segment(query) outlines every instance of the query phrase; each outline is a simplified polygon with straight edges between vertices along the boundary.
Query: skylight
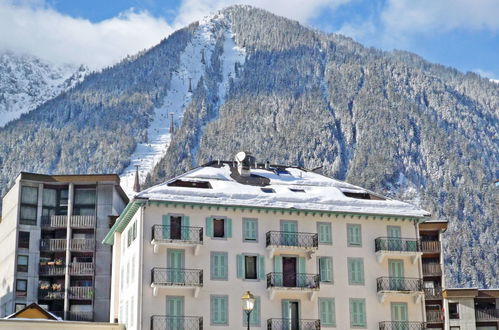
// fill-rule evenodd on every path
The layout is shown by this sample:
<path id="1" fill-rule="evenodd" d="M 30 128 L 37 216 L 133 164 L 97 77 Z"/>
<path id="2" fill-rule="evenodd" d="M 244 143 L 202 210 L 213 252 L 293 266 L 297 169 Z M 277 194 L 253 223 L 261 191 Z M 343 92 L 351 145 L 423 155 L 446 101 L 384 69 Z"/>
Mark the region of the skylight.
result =
<path id="1" fill-rule="evenodd" d="M 304 189 L 296 188 L 289 188 L 290 191 L 295 192 L 305 193 L 305 190 Z"/>
<path id="2" fill-rule="evenodd" d="M 261 188 L 261 191 L 267 193 L 275 193 L 275 190 L 271 188 Z"/>
<path id="3" fill-rule="evenodd" d="M 357 199 L 372 200 L 385 200 L 385 198 L 366 192 L 350 192 L 342 191 L 343 194 L 348 197 Z"/>
<path id="4" fill-rule="evenodd" d="M 177 187 L 197 188 L 208 189 L 212 189 L 212 188 L 211 184 L 207 181 L 190 181 L 182 180 L 178 179 L 168 184 L 168 186 Z"/>

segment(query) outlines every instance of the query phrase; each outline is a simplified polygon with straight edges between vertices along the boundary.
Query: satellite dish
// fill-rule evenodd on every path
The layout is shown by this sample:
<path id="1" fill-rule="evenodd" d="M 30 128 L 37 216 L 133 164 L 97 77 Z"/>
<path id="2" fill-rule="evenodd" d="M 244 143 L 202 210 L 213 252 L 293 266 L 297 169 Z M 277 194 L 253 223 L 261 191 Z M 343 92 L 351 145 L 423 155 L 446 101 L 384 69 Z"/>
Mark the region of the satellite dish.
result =
<path id="1" fill-rule="evenodd" d="M 245 152 L 240 152 L 235 155 L 235 157 L 236 161 L 240 162 L 244 162 L 243 161 L 246 157 L 247 156 Z"/>

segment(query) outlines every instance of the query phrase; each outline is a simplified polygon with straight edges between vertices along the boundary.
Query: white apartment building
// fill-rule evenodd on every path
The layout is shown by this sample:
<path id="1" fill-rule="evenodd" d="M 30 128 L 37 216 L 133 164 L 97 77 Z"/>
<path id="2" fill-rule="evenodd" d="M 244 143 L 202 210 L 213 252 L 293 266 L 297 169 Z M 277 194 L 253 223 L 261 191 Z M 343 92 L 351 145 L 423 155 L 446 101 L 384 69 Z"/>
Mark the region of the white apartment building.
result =
<path id="1" fill-rule="evenodd" d="M 0 221 L 0 318 L 11 314 L 35 302 L 52 313 L 66 320 L 83 321 L 100 321 L 109 322 L 109 313 L 111 274 L 111 248 L 101 243 L 114 221 L 126 206 L 128 199 L 119 185 L 120 181 L 118 175 L 46 175 L 22 172 L 17 177 L 14 184 L 3 197 L 2 214 Z"/>
<path id="2" fill-rule="evenodd" d="M 113 245 L 113 262 L 110 319 L 126 324 L 127 329 L 246 329 L 246 322 L 241 306 L 241 295 L 250 290 L 257 298 L 250 322 L 251 329 L 347 329 L 416 330 L 425 328 L 425 315 L 421 252 L 418 225 L 429 217 L 428 212 L 406 203 L 385 198 L 359 187 L 300 168 L 256 163 L 253 157 L 240 153 L 236 162 L 214 161 L 139 193 L 128 205 L 103 242 Z"/>

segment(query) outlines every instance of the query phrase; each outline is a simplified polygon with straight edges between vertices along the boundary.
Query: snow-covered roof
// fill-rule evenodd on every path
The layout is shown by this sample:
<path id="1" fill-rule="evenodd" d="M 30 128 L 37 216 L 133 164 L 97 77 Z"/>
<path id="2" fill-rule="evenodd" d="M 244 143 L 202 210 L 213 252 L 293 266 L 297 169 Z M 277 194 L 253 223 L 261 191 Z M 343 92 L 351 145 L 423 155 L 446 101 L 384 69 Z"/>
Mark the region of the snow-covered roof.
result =
<path id="1" fill-rule="evenodd" d="M 415 205 L 395 200 L 389 199 L 357 186 L 333 179 L 317 173 L 297 167 L 271 166 L 266 169 L 265 164 L 260 164 L 255 168 L 251 168 L 251 177 L 240 176 L 237 170 L 237 165 L 232 162 L 212 162 L 171 179 L 166 182 L 152 187 L 137 194 L 135 199 L 221 205 L 228 206 L 240 206 L 336 212 L 415 217 L 425 217 L 431 214 Z"/>

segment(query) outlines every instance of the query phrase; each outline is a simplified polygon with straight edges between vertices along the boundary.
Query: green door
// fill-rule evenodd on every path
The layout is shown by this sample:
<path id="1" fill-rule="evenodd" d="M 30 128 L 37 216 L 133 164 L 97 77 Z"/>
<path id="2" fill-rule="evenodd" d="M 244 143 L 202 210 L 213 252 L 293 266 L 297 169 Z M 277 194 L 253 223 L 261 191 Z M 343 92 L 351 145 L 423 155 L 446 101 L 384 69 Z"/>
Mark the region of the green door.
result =
<path id="1" fill-rule="evenodd" d="M 299 330 L 299 301 L 282 300 L 282 330 Z"/>
<path id="2" fill-rule="evenodd" d="M 387 241 L 388 245 L 388 250 L 393 251 L 403 251 L 402 247 L 401 234 L 401 228 L 398 226 L 388 226 L 387 229 L 387 233 L 388 237 Z"/>
<path id="3" fill-rule="evenodd" d="M 393 322 L 394 328 L 394 330 L 408 330 L 408 317 L 407 304 L 405 303 L 391 303 L 391 318 Z"/>
<path id="4" fill-rule="evenodd" d="M 285 246 L 297 246 L 298 244 L 297 233 L 297 222 L 295 221 L 281 221 L 281 244 Z"/>
<path id="5" fill-rule="evenodd" d="M 184 330 L 184 297 L 167 297 L 167 303 L 166 301 L 167 309 L 167 317 L 166 328 L 169 330 Z"/>
<path id="6" fill-rule="evenodd" d="M 388 264 L 389 268 L 389 272 L 390 290 L 395 290 L 400 291 L 404 290 L 404 267 L 403 260 L 389 260 Z"/>
<path id="7" fill-rule="evenodd" d="M 184 261 L 185 259 L 184 250 L 180 250 L 168 249 L 167 256 L 167 282 L 172 283 L 184 283 L 184 277 L 185 279 L 184 272 Z"/>

